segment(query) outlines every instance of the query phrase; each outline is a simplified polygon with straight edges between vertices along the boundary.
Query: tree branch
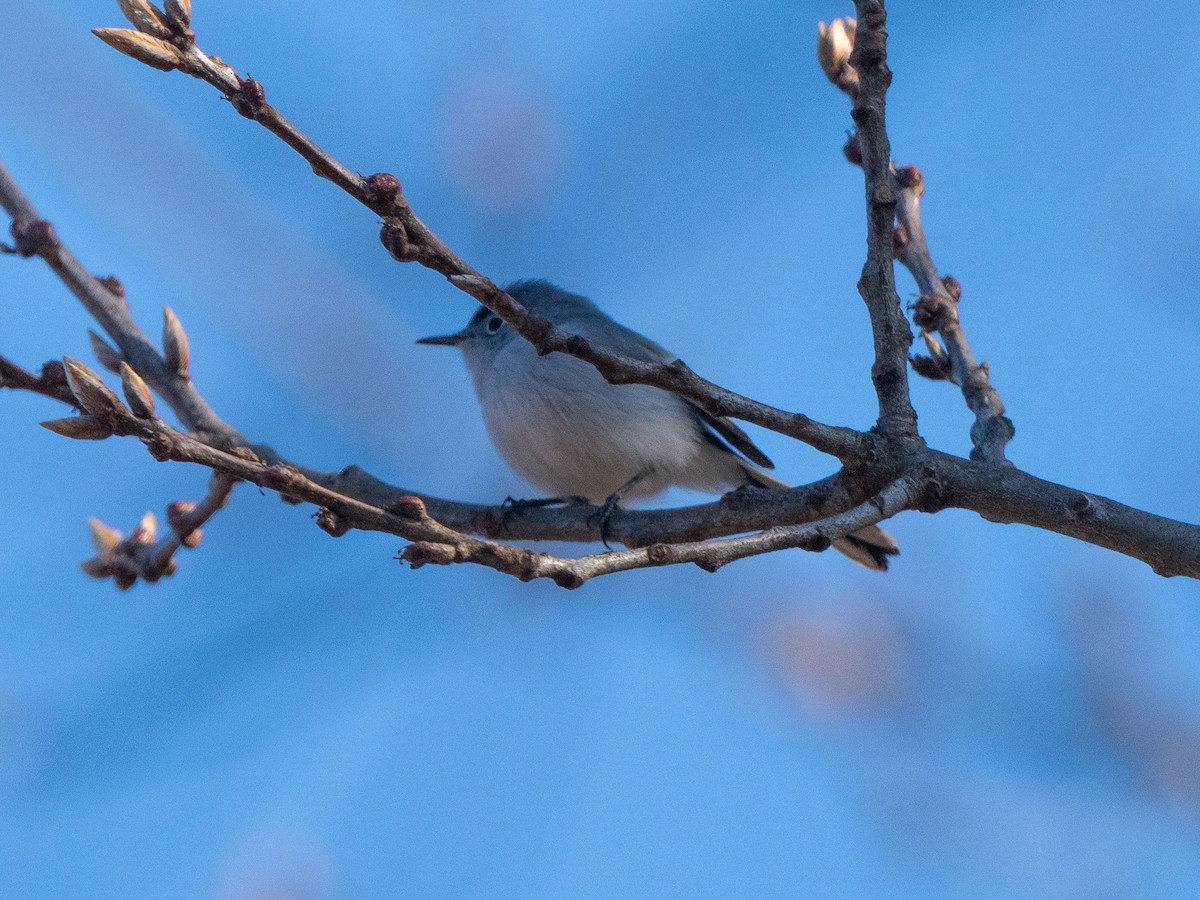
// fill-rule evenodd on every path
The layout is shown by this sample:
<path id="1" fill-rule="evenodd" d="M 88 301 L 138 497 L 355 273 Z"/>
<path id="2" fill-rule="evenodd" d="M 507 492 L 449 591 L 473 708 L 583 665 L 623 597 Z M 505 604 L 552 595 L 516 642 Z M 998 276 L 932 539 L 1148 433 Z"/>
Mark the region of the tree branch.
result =
<path id="1" fill-rule="evenodd" d="M 77 408 L 75 400 L 68 387 L 64 371 L 61 363 L 54 361 L 44 364 L 41 375 L 36 375 L 0 355 L 0 388 L 27 390 L 59 401 Z"/>
<path id="2" fill-rule="evenodd" d="M 98 279 L 88 274 L 35 209 L 8 172 L 0 164 L 0 205 L 25 218 L 12 222 L 19 256 L 44 258 L 90 312 L 108 309 L 112 337 L 119 345 L 139 347 L 136 366 L 125 363 L 126 356 L 91 332 L 93 348 L 101 364 L 129 380 L 145 376 L 145 382 L 168 401 L 185 426 L 201 425 L 190 433 L 197 443 L 235 453 L 252 446 L 208 407 L 187 373 L 187 343 L 175 315 L 167 309 L 164 316 L 164 355 L 157 354 L 133 322 L 116 278 Z M 608 521 L 608 538 L 635 548 L 668 542 L 697 541 L 783 525 L 808 523 L 846 510 L 879 488 L 878 475 L 860 467 L 852 476 L 845 473 L 787 491 L 746 490 L 729 494 L 717 502 L 681 508 L 652 510 L 615 509 Z M 354 466 L 333 474 L 292 466 L 270 447 L 254 444 L 252 454 L 266 465 L 278 463 L 298 471 L 314 485 L 330 492 L 314 501 L 370 506 L 382 511 L 413 497 L 426 504 L 433 519 L 461 538 L 461 531 L 499 540 L 554 540 L 584 542 L 600 540 L 595 507 L 583 504 L 510 513 L 505 508 L 452 501 L 385 484 Z M 143 528 L 124 540 L 114 557 L 88 562 L 90 572 L 114 578 L 119 587 L 128 587 L 131 578 L 155 581 L 175 570 L 154 559 L 151 547 L 158 547 Z M 0 357 L 0 385 L 30 390 L 83 409 L 72 394 L 63 364 L 55 360 L 45 364 L 41 378 Z M 42 423 L 60 435 L 77 439 L 100 439 L 116 433 L 110 423 L 85 411 L 85 415 Z M 378 527 L 378 519 L 359 515 L 347 521 L 346 528 L 388 531 L 415 541 L 429 538 Z M 240 471 L 221 470 L 214 456 L 192 453 L 184 459 L 266 486 Z M 512 574 L 528 573 L 528 562 L 511 555 L 497 557 Z M 491 558 L 496 554 L 473 547 L 463 561 Z M 859 441 L 859 433 L 837 428 Z"/>
<path id="3" fill-rule="evenodd" d="M 893 225 L 897 198 L 889 180 L 890 149 L 885 120 L 885 96 L 892 77 L 886 63 L 886 15 L 881 0 L 856 0 L 858 23 L 849 63 L 858 75 L 851 114 L 858 130 L 867 207 L 867 258 L 858 287 L 869 311 L 874 341 L 875 361 L 871 373 L 879 401 L 879 429 L 886 435 L 917 441 L 916 414 L 910 402 L 907 378 L 907 356 L 913 338 L 895 289 L 893 266 Z"/>
<path id="4" fill-rule="evenodd" d="M 820 424 L 804 415 L 786 412 L 720 387 L 698 376 L 680 360 L 665 365 L 630 359 L 564 331 L 543 318 L 533 314 L 457 256 L 416 215 L 402 194 L 399 180 L 385 172 L 366 177 L 355 174 L 320 147 L 265 100 L 265 93 L 259 81 L 239 78 L 231 67 L 200 50 L 189 27 L 183 26 L 167 41 L 139 32 L 117 29 L 94 29 L 95 34 L 121 52 L 156 68 L 178 69 L 219 89 L 239 114 L 260 124 L 296 151 L 317 175 L 330 181 L 383 219 L 381 241 L 396 261 L 416 262 L 439 273 L 506 321 L 541 354 L 560 352 L 579 358 L 596 367 L 609 382 L 645 384 L 671 391 L 692 401 L 714 416 L 732 416 L 802 441 L 849 464 L 860 464 L 870 454 L 869 440 L 854 430 Z"/>
<path id="5" fill-rule="evenodd" d="M 225 504 L 237 480 L 221 472 L 213 472 L 207 496 L 200 504 L 184 501 L 176 501 L 167 507 L 168 534 L 156 543 L 157 521 L 152 513 L 146 513 L 127 537 L 94 517 L 88 522 L 96 556 L 82 563 L 81 568 L 89 576 L 101 579 L 112 578 L 118 589 L 127 590 L 139 580 L 153 583 L 176 572 L 174 554 L 182 547 L 195 548 L 201 540 L 201 526 Z"/>
<path id="6" fill-rule="evenodd" d="M 182 368 L 172 369 L 132 319 L 120 282 L 113 278 L 101 279 L 88 272 L 79 261 L 58 239 L 51 224 L 41 218 L 4 166 L 0 162 L 0 203 L 12 219 L 10 230 L 15 244 L 9 251 L 24 257 L 38 256 L 47 264 L 116 343 L 122 359 L 130 364 L 170 406 L 188 430 L 207 439 L 229 446 L 245 444 L 244 438 L 217 417 L 195 389 L 186 370 L 186 359 Z M 182 333 L 168 308 L 164 330 L 167 340 Z"/>
<path id="7" fill-rule="evenodd" d="M 878 427 L 868 434 L 827 426 L 723 390 L 681 364 L 649 365 L 615 356 L 531 314 L 459 259 L 411 212 L 393 175 L 362 178 L 340 165 L 267 105 L 258 82 L 239 79 L 227 65 L 198 51 L 184 3 L 169 3 L 165 14 L 140 1 L 121 6 L 142 31 L 102 29 L 96 33 L 123 52 L 159 69 L 179 68 L 218 86 L 238 112 L 261 123 L 299 152 L 316 170 L 384 218 L 383 240 L 393 257 L 433 268 L 515 326 L 541 352 L 565 352 L 588 361 L 614 383 L 643 383 L 674 391 L 716 414 L 740 417 L 823 449 L 848 464 L 840 474 L 790 491 L 736 490 L 715 503 L 674 510 L 614 511 L 607 530 L 628 549 L 569 560 L 470 536 L 591 541 L 598 536 L 589 504 L 516 512 L 416 495 L 384 484 L 354 466 L 337 473 L 311 472 L 285 463 L 268 447 L 251 448 L 205 404 L 189 378 L 187 340 L 173 312 L 165 309 L 162 353 L 134 326 L 116 279 L 97 279 L 83 270 L 0 166 L 0 203 L 13 215 L 13 254 L 42 257 L 114 339 L 118 350 L 92 335 L 100 363 L 121 374 L 124 403 L 95 373 L 73 360 L 47 365 L 39 377 L 0 357 L 0 385 L 36 391 L 75 406 L 83 415 L 42 424 L 70 438 L 136 435 L 157 459 L 190 462 L 214 471 L 207 497 L 200 504 L 176 503 L 167 509 L 171 534 L 156 542 L 154 517 L 146 516 L 127 538 L 99 522 L 92 525 L 98 556 L 84 564 L 89 574 L 113 578 L 120 587 L 170 574 L 178 547 L 195 545 L 201 525 L 224 504 L 236 480 L 248 480 L 293 501 L 315 504 L 318 525 L 334 537 L 353 529 L 383 531 L 413 542 L 400 553 L 412 566 L 472 562 L 524 579 L 548 578 L 568 588 L 613 571 L 687 562 L 712 570 L 745 556 L 796 547 L 813 550 L 904 510 L 972 509 L 989 520 L 1028 524 L 1088 541 L 1145 561 L 1161 574 L 1200 577 L 1200 529 L 1021 473 L 1003 460 L 1011 429 L 984 367 L 975 363 L 957 320 L 955 281 L 937 275 L 920 225 L 920 172 L 892 167 L 882 113 L 888 81 L 883 8 L 879 0 L 857 0 L 861 28 L 839 21 L 819 31 L 818 54 L 829 78 L 853 98 L 858 134 L 847 146 L 847 157 L 863 166 L 868 210 L 868 257 L 859 286 L 871 318 L 876 353 L 872 373 L 880 403 Z M 892 253 L 910 269 L 922 292 L 914 311 L 934 357 L 912 362 L 958 382 L 976 417 L 971 461 L 929 450 L 916 432 L 905 363 L 911 338 L 892 280 Z M 190 434 L 174 429 L 156 416 L 151 388 L 168 402 Z M 946 350 L 928 335 L 931 329 L 941 334 Z"/>
<path id="8" fill-rule="evenodd" d="M 186 546 L 200 524 L 222 505 L 236 480 L 249 481 L 289 499 L 318 505 L 317 525 L 336 538 L 352 529 L 387 532 L 412 542 L 399 555 L 413 566 L 469 562 L 489 567 L 526 581 L 543 577 L 572 589 L 601 574 L 654 566 L 693 563 L 711 572 L 739 558 L 794 547 L 815 551 L 827 549 L 833 541 L 896 512 L 916 494 L 912 479 L 903 479 L 866 503 L 809 525 L 774 527 L 756 536 L 719 540 L 665 544 L 568 559 L 469 537 L 431 518 L 421 498 L 405 496 L 385 510 L 324 488 L 290 465 L 260 461 L 248 448 L 219 449 L 170 427 L 127 390 L 128 408 L 105 386 L 96 373 L 70 358 L 65 363 L 70 387 L 85 416 L 64 422 L 86 420 L 89 426 L 112 435 L 134 436 L 141 440 L 155 459 L 199 464 L 217 472 L 209 499 L 198 508 L 176 504 L 168 516 L 176 536 L 155 547 L 155 520 L 149 513 L 127 539 L 101 523 L 93 522 L 92 533 L 98 556 L 82 564 L 85 572 L 98 578 L 112 577 L 120 588 L 130 587 L 139 577 L 152 581 L 174 570 L 173 553 L 180 545 Z"/>
<path id="9" fill-rule="evenodd" d="M 915 165 L 892 170 L 892 181 L 897 190 L 898 199 L 895 244 L 898 258 L 911 273 L 918 286 L 919 296 L 913 308 L 914 321 L 921 329 L 933 366 L 912 360 L 919 374 L 945 378 L 958 385 L 975 418 L 970 433 L 973 446 L 970 458 L 1010 466 L 1005 456 L 1005 446 L 1015 433 L 1012 423 L 1004 414 L 1005 409 L 997 391 L 990 385 L 988 365 L 976 363 L 959 318 L 958 303 L 962 289 L 952 276 L 940 277 L 930 254 L 920 218 L 920 199 L 924 191 L 923 177 Z M 941 338 L 945 350 L 930 336 L 935 331 Z"/>
<path id="10" fill-rule="evenodd" d="M 858 3 L 861 17 L 872 11 L 871 24 L 861 30 L 855 20 L 838 20 L 818 26 L 818 60 L 829 80 L 850 97 L 855 105 L 852 114 L 859 127 L 843 148 L 848 161 L 863 168 L 868 182 L 869 220 L 871 224 L 868 265 L 859 289 L 869 286 L 881 319 L 897 313 L 894 283 L 867 279 L 868 269 L 882 264 L 883 226 L 893 228 L 886 207 L 893 205 L 895 226 L 890 239 L 894 256 L 907 268 L 918 285 L 919 297 L 913 308 L 914 318 L 931 356 L 911 359 L 917 373 L 932 379 L 946 379 L 959 386 L 976 420 L 971 430 L 972 458 L 1006 465 L 1005 446 L 1015 433 L 999 396 L 990 383 L 987 364 L 977 364 L 961 327 L 957 305 L 962 289 L 952 276 L 940 277 L 930 254 L 920 219 L 920 199 L 924 191 L 923 177 L 915 166 L 896 167 L 890 160 L 883 118 L 883 97 L 891 77 L 884 60 L 886 34 L 882 32 L 882 3 Z M 879 363 L 879 335 L 891 329 L 906 350 L 911 344 L 911 333 L 902 334 L 889 320 L 875 327 Z M 931 336 L 932 331 L 941 336 L 945 349 Z M 866 64 L 868 68 L 861 78 L 857 66 Z M 888 280 L 893 272 L 889 261 L 886 267 Z M 886 183 L 889 191 L 879 190 Z"/>
<path id="11" fill-rule="evenodd" d="M 1024 524 L 1069 536 L 1146 562 L 1158 575 L 1200 578 L 1200 527 L 1139 510 L 1101 496 L 1043 480 L 1010 466 L 999 466 L 983 461 L 967 460 L 930 450 L 926 453 L 935 488 L 927 493 L 924 511 L 933 511 L 944 506 L 972 510 L 991 522 Z"/>

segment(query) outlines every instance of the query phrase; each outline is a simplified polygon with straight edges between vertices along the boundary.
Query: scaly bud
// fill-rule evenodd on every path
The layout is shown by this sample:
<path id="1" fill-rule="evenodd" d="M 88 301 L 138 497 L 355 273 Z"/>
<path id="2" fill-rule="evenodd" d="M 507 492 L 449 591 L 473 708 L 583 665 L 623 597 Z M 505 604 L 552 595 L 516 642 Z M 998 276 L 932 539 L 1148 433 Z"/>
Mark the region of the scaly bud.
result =
<path id="1" fill-rule="evenodd" d="M 98 362 L 106 369 L 120 375 L 120 368 L 123 363 L 120 353 L 112 347 L 100 336 L 95 332 L 89 329 L 88 334 L 93 350 Z"/>
<path id="2" fill-rule="evenodd" d="M 119 399 L 100 379 L 98 375 L 81 363 L 69 357 L 63 357 L 68 386 L 76 400 L 85 411 L 99 417 L 116 412 L 123 409 Z"/>
<path id="3" fill-rule="evenodd" d="M 157 38 L 132 30 L 109 28 L 95 28 L 92 33 L 119 52 L 156 69 L 163 71 L 170 71 L 179 67 L 183 58 L 174 46 Z"/>
<path id="4" fill-rule="evenodd" d="M 118 0 L 118 5 L 122 14 L 140 32 L 157 38 L 168 39 L 172 36 L 172 31 L 165 17 L 159 10 L 146 0 Z"/>
<path id="5" fill-rule="evenodd" d="M 410 244 L 406 230 L 399 220 L 393 219 L 387 219 L 381 228 L 380 235 L 381 242 L 385 248 L 394 259 L 401 262 L 412 262 L 416 257 Z"/>
<path id="6" fill-rule="evenodd" d="M 90 440 L 98 440 L 110 437 L 114 434 L 113 430 L 103 421 L 87 415 L 83 415 L 54 420 L 43 421 L 38 423 L 43 427 L 61 436 L 73 439 Z"/>
<path id="7" fill-rule="evenodd" d="M 190 359 L 188 343 L 185 333 L 175 313 L 168 307 L 163 307 L 163 344 L 165 360 L 169 369 L 179 375 L 186 377 Z"/>
<path id="8" fill-rule="evenodd" d="M 98 558 L 95 558 L 84 561 L 80 565 L 81 570 L 90 577 L 98 579 L 106 579 L 113 576 L 117 570 L 110 562 Z"/>
<path id="9" fill-rule="evenodd" d="M 149 546 L 154 543 L 157 532 L 157 523 L 156 518 L 152 512 L 146 512 L 127 538 L 129 543 Z"/>
<path id="10" fill-rule="evenodd" d="M 172 24 L 181 30 L 185 29 L 190 26 L 191 14 L 191 4 L 190 0 L 165 0 L 164 7 L 165 13 Z"/>
<path id="11" fill-rule="evenodd" d="M 122 539 L 122 533 L 94 517 L 88 519 L 89 531 L 94 548 L 98 556 L 102 557 L 113 552 Z"/>
<path id="12" fill-rule="evenodd" d="M 169 526 L 175 531 L 180 531 L 186 527 L 188 519 L 197 507 L 196 503 L 189 501 L 174 501 L 168 505 L 166 513 Z"/>
<path id="13" fill-rule="evenodd" d="M 127 363 L 121 362 L 119 371 L 121 376 L 123 392 L 130 409 L 137 418 L 148 419 L 154 416 L 155 407 L 153 398 L 145 382 Z"/>
<path id="14" fill-rule="evenodd" d="M 822 22 L 818 26 L 817 56 L 822 69 L 831 82 L 838 84 L 844 69 L 848 64 L 854 46 L 847 32 L 845 21 L 835 18 L 828 27 Z"/>

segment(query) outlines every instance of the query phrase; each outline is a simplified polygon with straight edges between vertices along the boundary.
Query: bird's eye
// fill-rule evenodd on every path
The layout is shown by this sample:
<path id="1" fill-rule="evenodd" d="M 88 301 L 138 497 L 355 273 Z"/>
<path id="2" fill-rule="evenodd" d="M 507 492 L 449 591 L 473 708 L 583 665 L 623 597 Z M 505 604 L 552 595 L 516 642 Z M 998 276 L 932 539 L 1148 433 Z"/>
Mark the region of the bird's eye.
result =
<path id="1" fill-rule="evenodd" d="M 498 316 L 492 316 L 487 323 L 487 332 L 494 334 L 504 325 L 504 320 Z"/>

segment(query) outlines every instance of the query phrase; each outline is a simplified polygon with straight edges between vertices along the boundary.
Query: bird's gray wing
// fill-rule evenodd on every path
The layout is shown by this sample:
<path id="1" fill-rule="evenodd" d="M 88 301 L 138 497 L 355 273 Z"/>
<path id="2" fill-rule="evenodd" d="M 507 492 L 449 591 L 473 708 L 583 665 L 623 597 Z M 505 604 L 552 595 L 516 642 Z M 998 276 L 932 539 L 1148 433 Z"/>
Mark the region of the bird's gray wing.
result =
<path id="1" fill-rule="evenodd" d="M 594 326 L 589 317 L 566 323 L 566 330 L 571 331 L 574 324 L 582 336 L 593 341 L 599 340 L 611 350 L 641 361 L 659 363 L 670 363 L 678 357 L 639 333 L 621 325 L 597 310 L 596 316 L 607 320 L 602 329 Z M 748 435 L 732 419 L 711 415 L 689 399 L 680 398 L 694 411 L 702 427 L 708 429 L 751 462 L 768 469 L 774 468 L 773 462 L 756 446 Z"/>

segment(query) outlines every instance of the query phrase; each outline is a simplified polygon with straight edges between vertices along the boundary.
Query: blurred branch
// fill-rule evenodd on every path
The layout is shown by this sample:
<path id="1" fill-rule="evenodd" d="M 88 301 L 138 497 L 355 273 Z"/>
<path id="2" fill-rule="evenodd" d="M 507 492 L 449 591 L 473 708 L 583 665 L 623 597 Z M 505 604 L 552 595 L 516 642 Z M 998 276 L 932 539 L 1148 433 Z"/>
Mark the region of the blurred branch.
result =
<path id="1" fill-rule="evenodd" d="M 156 542 L 157 521 L 152 513 L 147 512 L 127 537 L 95 518 L 88 521 L 96 556 L 81 564 L 82 570 L 90 576 L 101 579 L 112 578 L 118 589 L 127 590 L 140 579 L 152 584 L 176 571 L 174 555 L 181 547 L 195 548 L 201 540 L 201 526 L 226 503 L 237 479 L 220 472 L 213 472 L 208 492 L 201 504 L 179 500 L 168 506 L 166 518 L 169 530 L 166 536 Z"/>

